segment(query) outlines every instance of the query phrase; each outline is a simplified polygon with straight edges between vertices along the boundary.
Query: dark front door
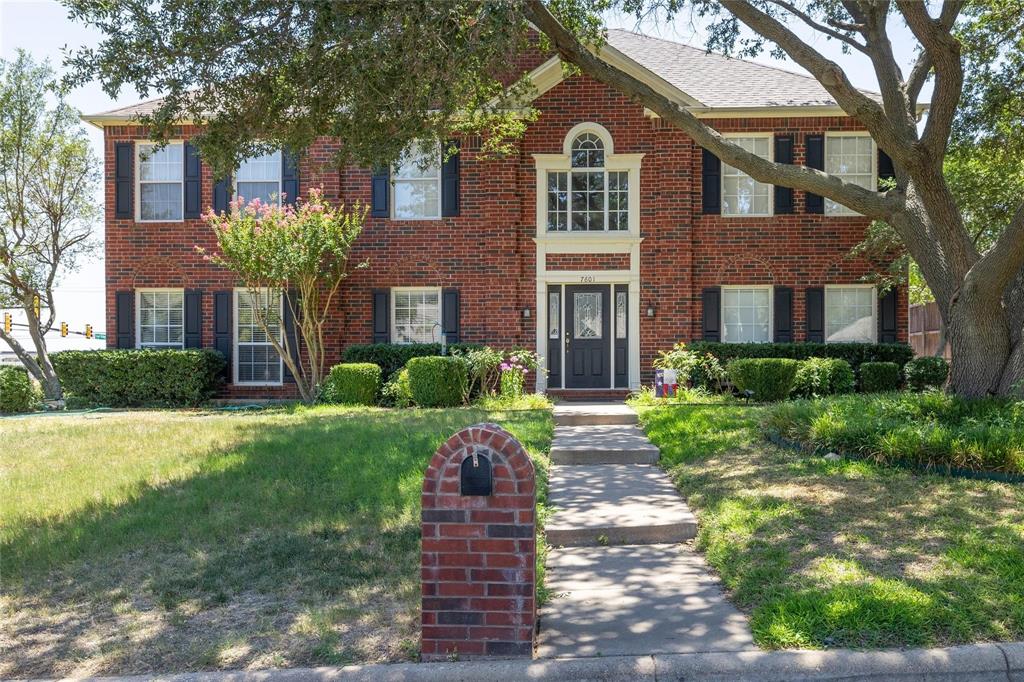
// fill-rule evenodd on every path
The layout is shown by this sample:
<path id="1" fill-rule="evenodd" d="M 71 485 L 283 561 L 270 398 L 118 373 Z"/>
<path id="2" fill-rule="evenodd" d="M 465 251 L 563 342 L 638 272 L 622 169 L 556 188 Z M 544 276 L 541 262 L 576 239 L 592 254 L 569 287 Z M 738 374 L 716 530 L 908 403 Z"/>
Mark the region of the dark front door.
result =
<path id="1" fill-rule="evenodd" d="M 611 384 L 610 351 L 610 287 L 606 285 L 577 285 L 565 287 L 566 327 L 564 331 L 566 339 L 566 360 L 564 366 L 566 388 L 609 388 Z"/>

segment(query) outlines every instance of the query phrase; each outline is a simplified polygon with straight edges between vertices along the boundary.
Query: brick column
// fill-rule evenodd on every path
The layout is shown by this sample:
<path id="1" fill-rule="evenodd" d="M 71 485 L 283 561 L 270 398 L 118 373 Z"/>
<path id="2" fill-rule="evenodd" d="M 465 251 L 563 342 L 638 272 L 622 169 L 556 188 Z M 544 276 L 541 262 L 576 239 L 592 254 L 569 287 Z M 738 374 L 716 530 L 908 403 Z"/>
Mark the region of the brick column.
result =
<path id="1" fill-rule="evenodd" d="M 450 437 L 435 453 L 425 474 L 422 495 L 422 573 L 421 658 L 425 660 L 525 657 L 532 656 L 536 613 L 535 474 L 533 464 L 522 445 L 510 434 L 494 424 L 482 423 L 467 428 Z M 477 459 L 466 463 L 466 474 L 476 476 L 489 462 L 492 474 L 490 494 L 465 494 L 475 489 L 463 485 L 463 461 Z"/>

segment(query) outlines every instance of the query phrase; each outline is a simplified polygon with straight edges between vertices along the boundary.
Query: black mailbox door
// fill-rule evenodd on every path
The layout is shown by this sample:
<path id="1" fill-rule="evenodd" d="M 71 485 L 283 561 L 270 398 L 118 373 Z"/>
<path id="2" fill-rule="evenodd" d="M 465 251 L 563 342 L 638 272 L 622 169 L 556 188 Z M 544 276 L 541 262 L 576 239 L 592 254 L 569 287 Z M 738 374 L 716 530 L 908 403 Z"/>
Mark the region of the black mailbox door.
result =
<path id="1" fill-rule="evenodd" d="M 492 467 L 489 458 L 485 455 L 478 453 L 467 457 L 463 460 L 460 471 L 461 485 L 461 496 L 490 496 L 492 492 Z"/>

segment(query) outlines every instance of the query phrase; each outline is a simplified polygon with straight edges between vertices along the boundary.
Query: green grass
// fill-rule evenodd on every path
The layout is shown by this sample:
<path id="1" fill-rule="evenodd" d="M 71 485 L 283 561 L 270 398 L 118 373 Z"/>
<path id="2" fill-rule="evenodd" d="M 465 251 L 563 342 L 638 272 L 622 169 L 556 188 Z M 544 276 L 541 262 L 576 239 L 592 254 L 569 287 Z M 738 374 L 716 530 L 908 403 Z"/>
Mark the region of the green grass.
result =
<path id="1" fill-rule="evenodd" d="M 863 461 L 832 462 L 764 444 L 758 426 L 769 407 L 713 406 L 673 406 L 641 410 L 641 422 L 662 452 L 662 461 L 700 519 L 697 545 L 720 576 L 733 601 L 750 615 L 756 643 L 765 648 L 883 647 L 948 644 L 1024 638 L 1024 485 L 925 475 Z"/>
<path id="2" fill-rule="evenodd" d="M 93 417 L 42 417 L 2 421 L 0 516 L 0 619 L 14 655 L 0 661 L 0 677 L 163 672 L 208 668 L 330 664 L 404 659 L 415 655 L 419 590 L 419 501 L 423 470 L 436 447 L 459 428 L 481 421 L 498 421 L 522 441 L 538 465 L 540 501 L 546 489 L 546 455 L 553 427 L 549 411 L 489 412 L 477 409 L 395 411 L 360 408 L 316 407 L 243 414 L 178 411 L 133 412 Z"/>

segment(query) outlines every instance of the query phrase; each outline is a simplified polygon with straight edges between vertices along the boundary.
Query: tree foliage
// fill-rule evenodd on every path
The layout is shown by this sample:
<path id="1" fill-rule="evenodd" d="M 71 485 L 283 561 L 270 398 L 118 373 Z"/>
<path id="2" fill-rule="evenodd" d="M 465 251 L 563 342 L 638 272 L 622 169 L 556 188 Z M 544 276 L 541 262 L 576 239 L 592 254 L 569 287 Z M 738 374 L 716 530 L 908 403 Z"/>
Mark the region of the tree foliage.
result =
<path id="1" fill-rule="evenodd" d="M 45 336 L 57 319 L 53 290 L 60 277 L 73 269 L 97 247 L 91 233 L 100 211 L 95 201 L 100 175 L 98 161 L 92 153 L 77 112 L 66 104 L 54 82 L 54 74 L 47 63 L 37 63 L 22 50 L 12 62 L 0 61 L 0 306 L 23 309 L 34 348 L 30 350 L 0 328 L 0 336 L 14 351 L 31 375 L 42 384 L 46 399 L 59 400 L 63 394 L 47 350 Z M 35 310 L 38 298 L 40 313 Z"/>

